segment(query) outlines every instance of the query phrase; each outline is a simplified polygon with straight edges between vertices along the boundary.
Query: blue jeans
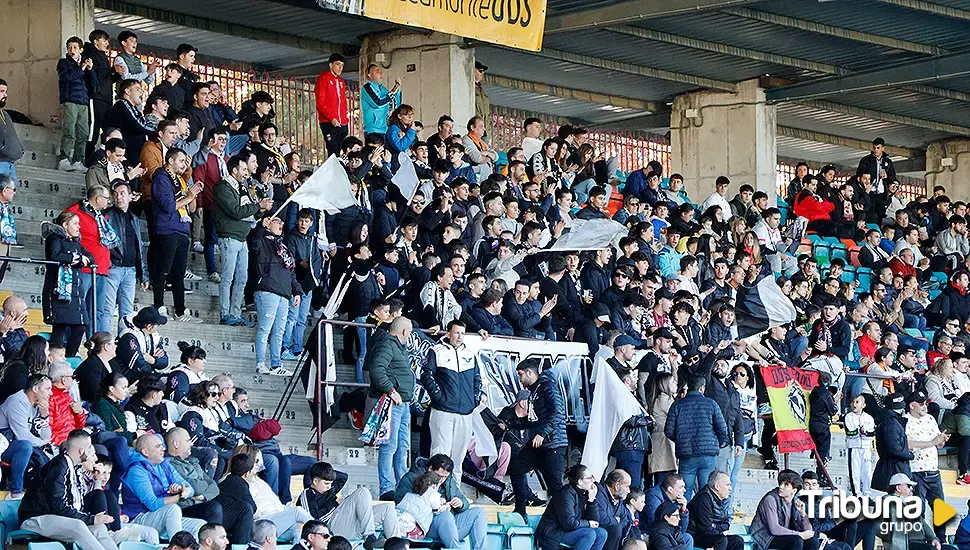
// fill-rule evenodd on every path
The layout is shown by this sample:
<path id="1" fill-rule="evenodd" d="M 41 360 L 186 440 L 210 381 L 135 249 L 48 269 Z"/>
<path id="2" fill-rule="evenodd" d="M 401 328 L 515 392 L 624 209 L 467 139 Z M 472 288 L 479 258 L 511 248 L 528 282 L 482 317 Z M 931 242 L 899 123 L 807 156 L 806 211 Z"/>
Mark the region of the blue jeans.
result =
<path id="1" fill-rule="evenodd" d="M 289 303 L 289 299 L 271 292 L 263 291 L 256 291 L 255 296 L 257 311 L 257 330 L 255 348 L 257 366 L 265 365 L 265 360 L 267 341 L 270 346 L 270 365 L 275 368 L 281 366 L 281 355 L 283 336 Z"/>
<path id="2" fill-rule="evenodd" d="M 133 312 L 135 295 L 137 284 L 137 267 L 112 267 L 109 275 L 104 285 L 104 298 L 100 303 L 98 309 L 98 325 L 100 330 L 110 332 L 111 317 L 117 307 L 118 317 L 117 334 L 121 334 L 124 328 L 123 318 Z"/>
<path id="3" fill-rule="evenodd" d="M 680 459 L 679 474 L 685 482 L 686 488 L 686 497 L 689 501 L 694 493 L 695 483 L 701 487 L 707 484 L 708 478 L 715 468 L 716 464 L 716 456 L 700 456 L 696 457 L 686 457 Z"/>
<path id="4" fill-rule="evenodd" d="M 598 185 L 594 179 L 590 178 L 574 184 L 572 188 L 576 202 L 581 205 L 588 202 L 590 188 Z M 608 204 L 612 191 L 612 185 L 607 184 L 603 187 L 606 191 L 606 200 Z"/>
<path id="5" fill-rule="evenodd" d="M 14 493 L 23 492 L 24 484 L 24 474 L 30 460 L 33 450 L 32 444 L 25 440 L 11 440 L 7 449 L 0 455 L 0 459 L 10 464 L 11 475 L 10 484 L 10 491 Z"/>
<path id="6" fill-rule="evenodd" d="M 455 515 L 451 510 L 434 515 L 427 537 L 440 543 L 446 548 L 457 548 L 462 540 L 469 536 L 470 550 L 484 550 L 487 531 L 487 521 L 483 508 L 469 508 Z"/>
<path id="7" fill-rule="evenodd" d="M 744 454 L 739 457 L 735 457 L 735 446 L 731 445 L 721 449 L 716 462 L 716 468 L 724 472 L 728 473 L 732 483 L 732 491 L 727 502 L 727 510 L 733 510 L 733 504 L 737 488 L 737 479 L 744 460 Z M 745 450 L 749 437 L 745 436 L 743 441 L 739 445 Z M 702 480 L 706 483 L 706 479 Z"/>
<path id="8" fill-rule="evenodd" d="M 398 483 L 408 471 L 408 463 L 407 459 L 410 446 L 410 408 L 408 402 L 401 405 L 396 405 L 391 407 L 391 428 L 389 441 L 379 447 L 378 457 L 379 473 L 379 486 L 381 495 L 390 491 L 394 491 Z"/>
<path id="9" fill-rule="evenodd" d="M 283 347 L 291 350 L 294 355 L 299 355 L 303 352 L 304 338 L 304 334 L 308 318 L 311 300 L 310 293 L 306 293 L 301 298 L 300 306 L 294 306 L 291 301 L 289 306 L 284 335 L 284 343 Z"/>
<path id="10" fill-rule="evenodd" d="M 19 181 L 17 178 L 17 174 L 15 164 L 11 162 L 0 162 L 0 174 L 4 174 L 9 176 L 15 181 L 15 185 L 19 187 Z"/>
<path id="11" fill-rule="evenodd" d="M 81 272 L 81 290 L 82 294 L 85 298 L 85 319 L 87 320 L 86 333 L 89 339 L 95 332 L 109 330 L 110 324 L 110 313 L 107 324 L 102 324 L 101 311 L 102 305 L 106 299 L 106 288 L 108 285 L 108 276 L 100 275 L 96 281 L 96 285 L 92 284 L 92 274 Z M 92 292 L 92 286 L 96 286 L 95 292 Z M 97 310 L 94 303 L 96 297 Z"/>
<path id="12" fill-rule="evenodd" d="M 357 327 L 357 333 L 359 344 L 359 351 L 356 363 L 356 383 L 364 383 L 363 372 L 363 368 L 365 360 L 367 344 L 367 329 L 363 327 Z M 353 320 L 358 323 L 367 323 L 367 316 L 361 316 Z"/>
<path id="13" fill-rule="evenodd" d="M 926 320 L 925 316 L 919 316 L 912 314 L 904 314 L 904 328 L 915 328 L 919 330 L 922 334 L 925 334 L 926 328 Z"/>
<path id="14" fill-rule="evenodd" d="M 218 242 L 220 250 L 222 266 L 221 281 L 219 285 L 220 307 L 220 317 L 234 316 L 241 317 L 241 307 L 248 276 L 249 250 L 246 242 L 228 238 L 220 238 Z"/>
<path id="15" fill-rule="evenodd" d="M 600 527 L 594 528 L 585 527 L 570 531 L 564 532 L 560 543 L 570 546 L 575 550 L 602 550 L 603 547 L 608 537 L 606 530 Z"/>

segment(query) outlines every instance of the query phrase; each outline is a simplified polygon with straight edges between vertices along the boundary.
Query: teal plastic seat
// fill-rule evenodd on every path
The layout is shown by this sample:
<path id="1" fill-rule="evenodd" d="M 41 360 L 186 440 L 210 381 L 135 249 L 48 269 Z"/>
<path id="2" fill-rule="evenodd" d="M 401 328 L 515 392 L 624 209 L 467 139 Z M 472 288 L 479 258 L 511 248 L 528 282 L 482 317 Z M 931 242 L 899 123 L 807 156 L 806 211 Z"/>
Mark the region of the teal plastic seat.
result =
<path id="1" fill-rule="evenodd" d="M 65 550 L 65 546 L 61 542 L 51 541 L 44 541 L 40 542 L 28 542 L 27 545 L 28 550 Z M 152 550 L 155 550 L 154 546 L 152 546 Z"/>
<path id="2" fill-rule="evenodd" d="M 119 550 L 157 550 L 157 546 L 149 543 L 137 541 L 123 541 L 119 546 Z M 232 545 L 235 546 L 242 546 L 244 549 L 246 545 Z M 234 548 L 233 550 L 238 550 Z"/>

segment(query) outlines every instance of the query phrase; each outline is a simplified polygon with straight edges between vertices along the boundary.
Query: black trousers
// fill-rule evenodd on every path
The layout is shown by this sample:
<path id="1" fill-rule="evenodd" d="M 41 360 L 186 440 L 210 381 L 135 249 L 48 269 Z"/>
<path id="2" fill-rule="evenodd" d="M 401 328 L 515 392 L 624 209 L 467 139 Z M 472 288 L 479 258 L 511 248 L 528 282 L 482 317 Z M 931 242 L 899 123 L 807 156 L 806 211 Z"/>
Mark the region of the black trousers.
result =
<path id="1" fill-rule="evenodd" d="M 82 342 L 86 335 L 86 325 L 81 324 L 79 325 L 57 324 L 55 323 L 52 328 L 51 340 L 55 345 L 59 345 L 65 348 L 67 357 L 72 357 L 76 355 Z"/>
<path id="2" fill-rule="evenodd" d="M 711 548 L 714 550 L 744 550 L 744 541 L 739 535 L 726 535 L 718 534 L 714 535 L 698 534 L 692 534 L 695 548 Z"/>
<path id="3" fill-rule="evenodd" d="M 532 492 L 529 487 L 527 474 L 533 470 L 541 475 L 550 498 L 557 493 L 563 484 L 563 478 L 565 471 L 567 446 L 552 449 L 536 448 L 532 447 L 530 440 L 511 463 L 508 472 L 511 477 L 515 502 L 514 511 L 526 515 L 526 503 Z"/>
<path id="4" fill-rule="evenodd" d="M 817 540 L 813 538 L 804 541 L 799 535 L 783 535 L 774 537 L 768 547 L 769 550 L 817 550 L 818 546 Z"/>
<path id="5" fill-rule="evenodd" d="M 96 99 L 93 100 L 92 123 L 91 127 L 92 131 L 92 140 L 87 142 L 86 151 L 86 160 L 85 165 L 89 167 L 94 164 L 93 157 L 96 146 L 100 139 L 103 122 L 106 113 L 112 105 L 108 102 L 100 101 Z"/>
<path id="6" fill-rule="evenodd" d="M 320 128 L 324 136 L 328 155 L 339 155 L 343 141 L 348 135 L 348 126 L 335 126 L 328 122 L 320 122 Z"/>
<path id="7" fill-rule="evenodd" d="M 222 523 L 226 530 L 231 544 L 247 544 L 251 540 L 254 518 L 254 510 L 249 504 L 235 499 L 229 498 L 221 494 L 214 499 L 213 503 L 221 505 L 223 519 Z"/>
<path id="8" fill-rule="evenodd" d="M 624 530 L 621 525 L 615 524 L 603 528 L 607 531 L 607 539 L 602 549 L 603 550 L 618 550 L 622 541 Z"/>
<path id="9" fill-rule="evenodd" d="M 83 506 L 85 512 L 96 515 L 103 512 L 115 519 L 108 525 L 109 530 L 116 531 L 120 529 L 120 507 L 118 494 L 103 490 L 95 489 L 85 495 Z"/>
<path id="10" fill-rule="evenodd" d="M 206 501 L 182 508 L 183 516 L 193 518 L 204 520 L 209 523 L 223 524 L 224 518 L 223 507 L 219 502 L 213 501 Z"/>
<path id="11" fill-rule="evenodd" d="M 932 506 L 935 499 L 945 500 L 940 471 L 928 471 L 926 472 L 912 472 L 912 478 L 917 484 L 917 489 L 919 496 L 923 499 L 927 506 Z M 946 525 L 933 528 L 939 540 L 945 541 Z"/>
<path id="12" fill-rule="evenodd" d="M 171 280 L 175 316 L 181 316 L 185 311 L 185 294 L 184 279 L 187 263 L 189 244 L 189 236 L 175 232 L 174 234 L 156 235 L 151 245 L 155 260 L 151 274 L 151 281 L 153 288 L 154 307 L 158 308 L 164 306 L 164 295 L 167 280 Z"/>

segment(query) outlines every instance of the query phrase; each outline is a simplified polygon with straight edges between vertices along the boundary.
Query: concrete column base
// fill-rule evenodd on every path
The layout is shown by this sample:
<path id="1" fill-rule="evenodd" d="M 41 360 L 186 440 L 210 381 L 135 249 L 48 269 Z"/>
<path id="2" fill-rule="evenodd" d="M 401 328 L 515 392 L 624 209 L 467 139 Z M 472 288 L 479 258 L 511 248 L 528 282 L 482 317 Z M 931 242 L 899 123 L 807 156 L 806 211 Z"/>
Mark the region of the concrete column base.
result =
<path id="1" fill-rule="evenodd" d="M 970 139 L 962 138 L 954 138 L 931 143 L 926 149 L 926 195 L 930 196 L 934 187 L 940 185 L 945 186 L 947 195 L 953 200 L 963 200 L 970 195 Z M 945 157 L 953 161 L 949 166 L 943 166 L 942 161 Z"/>

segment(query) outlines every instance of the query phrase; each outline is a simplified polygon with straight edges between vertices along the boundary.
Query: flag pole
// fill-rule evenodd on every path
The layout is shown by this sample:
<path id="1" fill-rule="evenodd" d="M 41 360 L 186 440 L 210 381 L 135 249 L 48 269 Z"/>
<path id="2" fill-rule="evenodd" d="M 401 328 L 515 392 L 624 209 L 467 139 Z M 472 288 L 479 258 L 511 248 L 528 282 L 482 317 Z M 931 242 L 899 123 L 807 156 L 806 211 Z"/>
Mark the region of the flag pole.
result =
<path id="1" fill-rule="evenodd" d="M 284 208 L 292 201 L 292 197 L 288 197 L 282 204 L 280 207 L 271 217 L 278 217 L 279 213 L 283 211 Z"/>

